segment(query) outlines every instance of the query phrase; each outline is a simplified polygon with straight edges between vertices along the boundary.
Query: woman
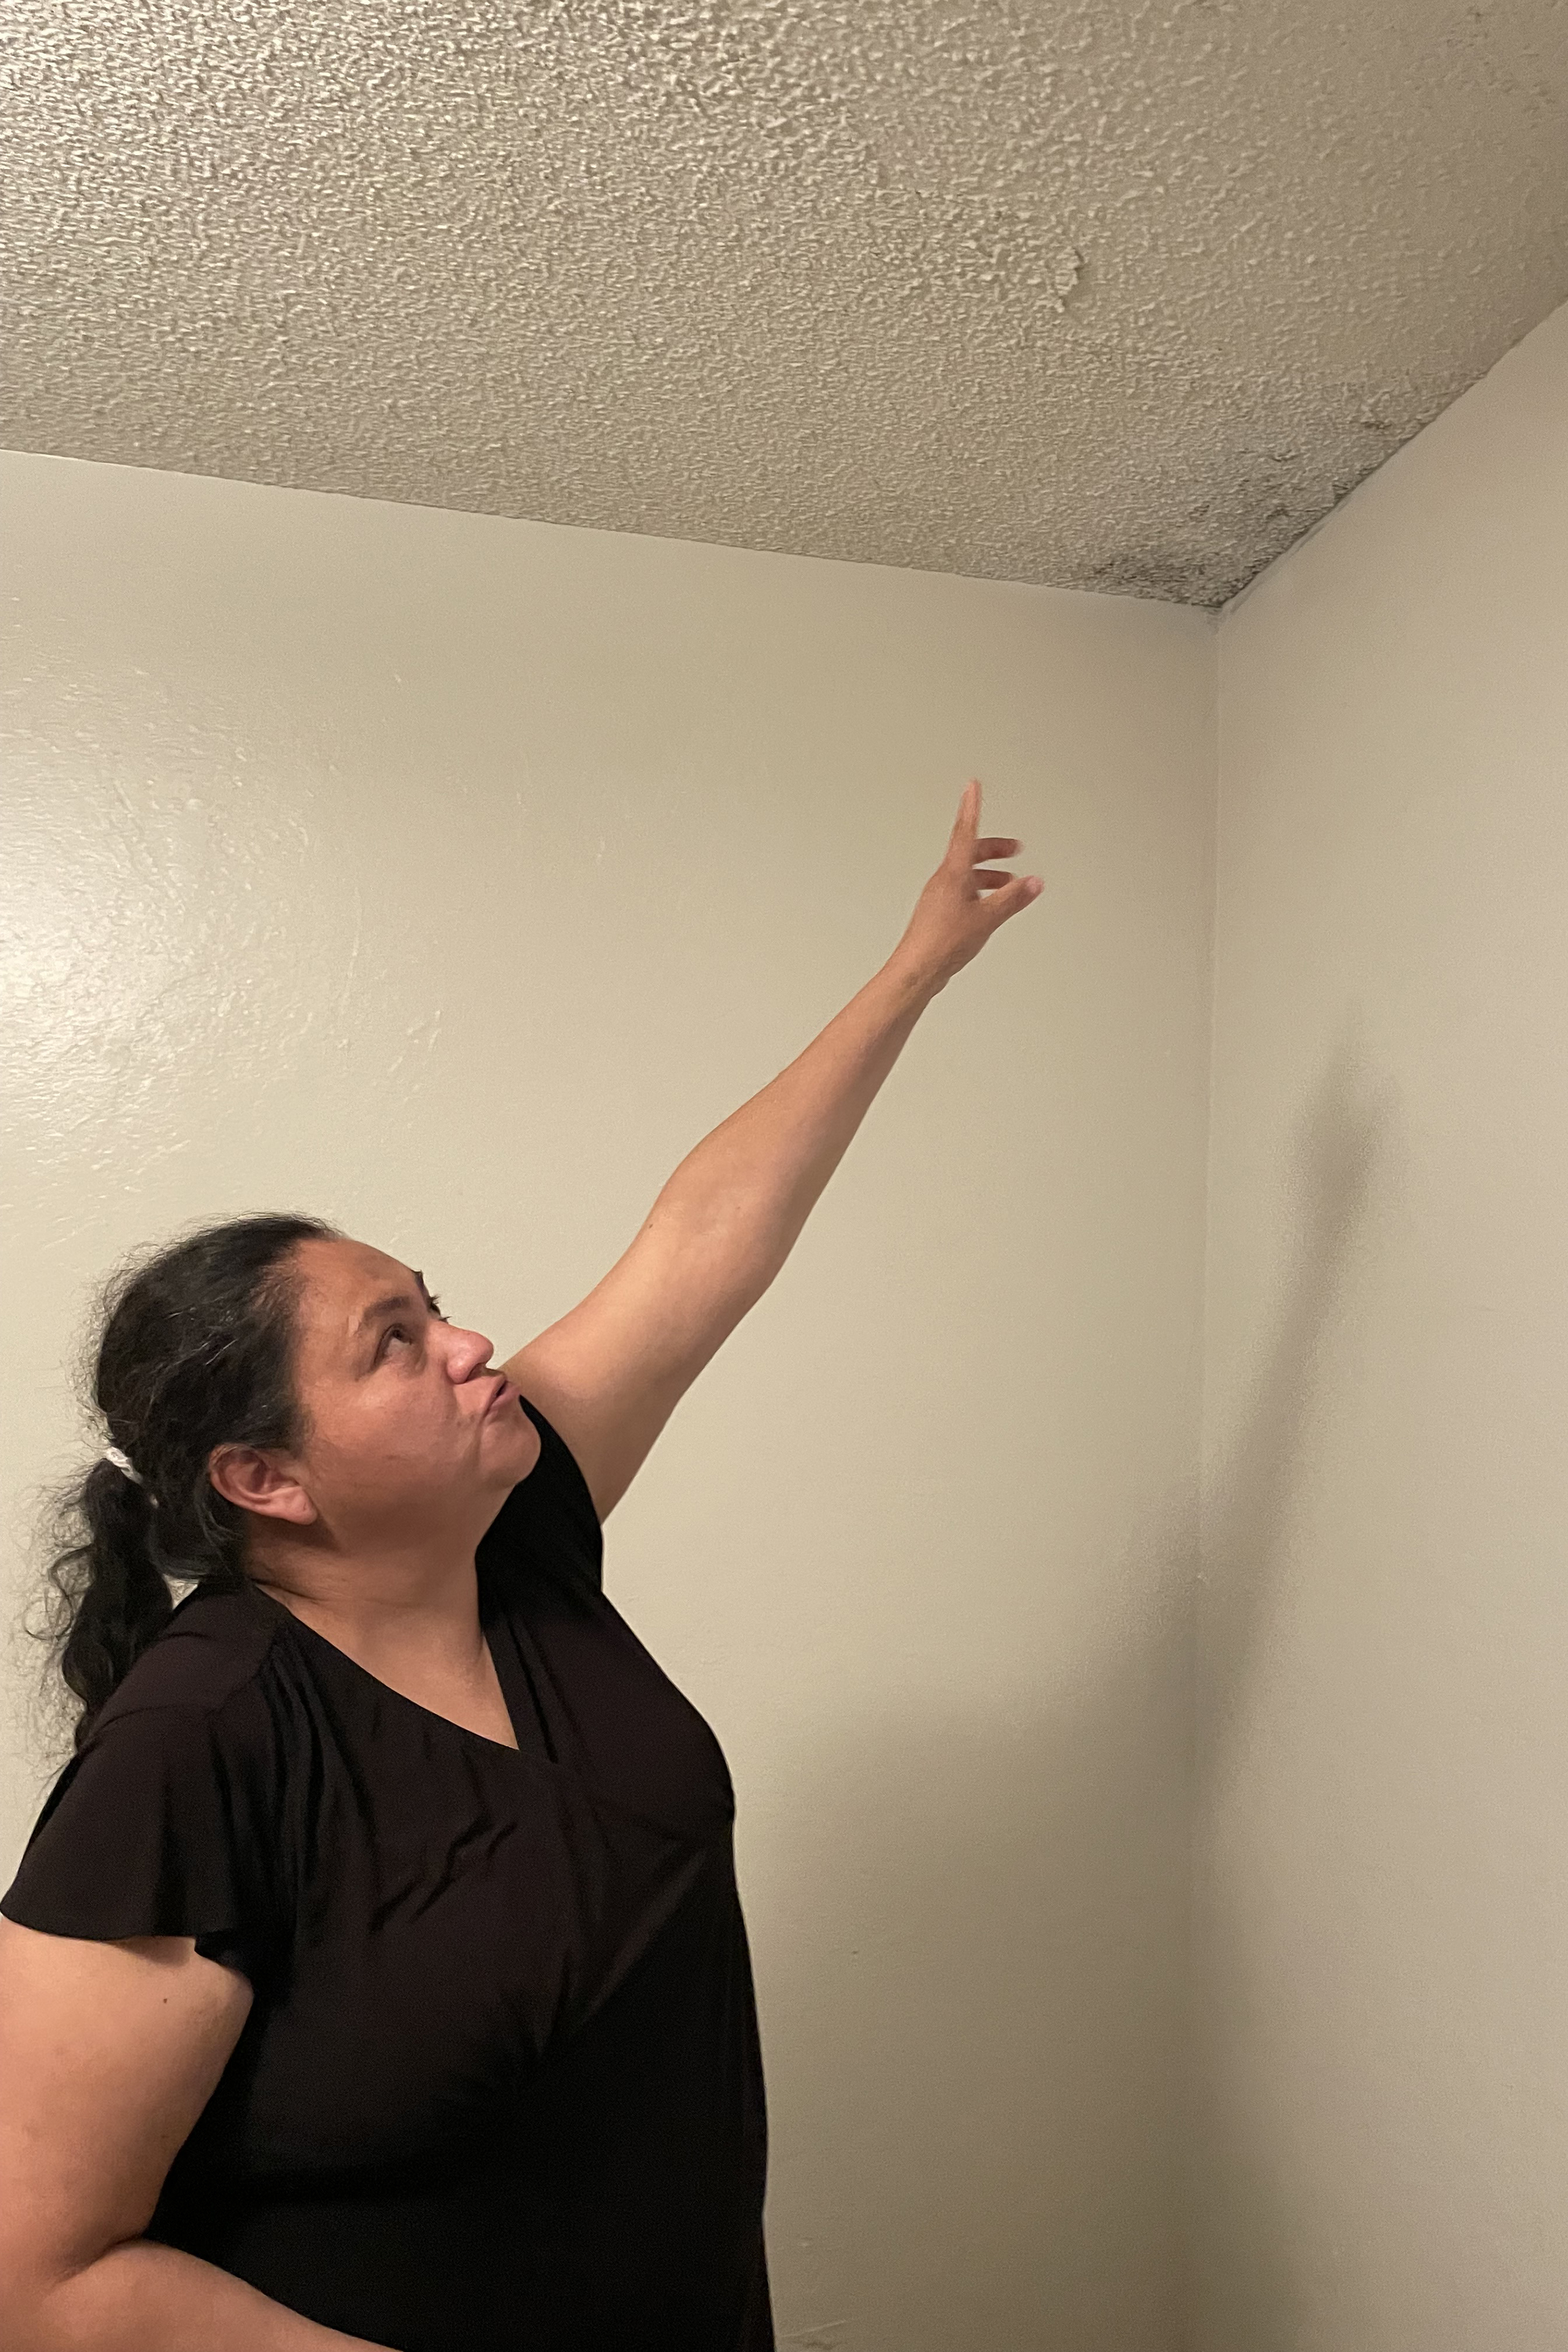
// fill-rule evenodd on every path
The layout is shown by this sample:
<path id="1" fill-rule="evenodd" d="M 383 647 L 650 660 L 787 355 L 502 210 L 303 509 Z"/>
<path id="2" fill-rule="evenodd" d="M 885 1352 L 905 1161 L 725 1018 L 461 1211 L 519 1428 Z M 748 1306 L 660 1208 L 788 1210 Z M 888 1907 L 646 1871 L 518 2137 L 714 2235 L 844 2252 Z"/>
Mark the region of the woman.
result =
<path id="1" fill-rule="evenodd" d="M 578 1307 L 497 1370 L 488 1339 L 448 1322 L 417 1272 L 313 1219 L 260 1215 L 204 1228 L 119 1278 L 110 1290 L 95 1382 L 111 1443 L 79 1490 L 83 1539 L 55 1564 L 70 1612 L 58 1659 L 81 1719 L 0 1912 L 0 2337 L 6 2352 L 282 2352 L 365 2344 L 411 2352 L 768 2352 L 773 2341 L 762 2225 L 766 2121 L 751 1970 L 732 1866 L 733 1790 L 719 1744 L 603 1595 L 602 1526 L 691 1380 L 774 1276 L 924 1005 L 1040 884 L 975 866 L 1023 845 L 977 837 L 978 785 L 969 785 L 945 853 L 889 962 L 791 1066 L 689 1156 L 624 1258 Z M 167 1579 L 197 1580 L 175 1606 Z"/>

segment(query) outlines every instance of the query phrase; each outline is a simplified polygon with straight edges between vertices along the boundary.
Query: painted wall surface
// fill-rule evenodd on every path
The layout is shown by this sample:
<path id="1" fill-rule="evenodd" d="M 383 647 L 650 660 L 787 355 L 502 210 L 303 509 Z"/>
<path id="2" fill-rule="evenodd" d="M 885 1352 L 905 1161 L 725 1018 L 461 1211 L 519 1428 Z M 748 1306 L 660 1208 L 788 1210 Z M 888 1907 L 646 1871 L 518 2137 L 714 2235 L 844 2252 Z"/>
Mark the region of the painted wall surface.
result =
<path id="1" fill-rule="evenodd" d="M 694 1385 L 607 1530 L 606 1589 L 723 1740 L 739 1790 L 738 1857 L 758 1979 L 773 2150 L 768 2223 L 781 2339 L 852 2352 L 1168 2352 L 1175 2315 L 1177 2113 L 1187 1867 L 1188 1592 L 1195 1543 L 1214 752 L 1214 621 L 1169 606 L 14 456 L 0 462 L 16 635 L 7 656 L 5 1455 L 7 1617 L 37 1589 L 26 1538 L 37 1486 L 98 1449 L 69 1381 L 89 1292 L 122 1251 L 200 1218 L 266 1205 L 316 1209 L 425 1269 L 448 1308 L 510 1352 L 581 1298 L 624 1249 L 677 1161 L 798 1052 L 891 951 L 973 772 L 984 781 L 984 826 L 1019 834 L 1047 889 L 929 1009 L 776 1283 Z M 47 1782 L 24 1634 L 12 1638 L 4 1832 L 7 1880 Z"/>
<path id="2" fill-rule="evenodd" d="M 1221 754 L 1195 1851 L 1196 2331 L 1201 2352 L 1550 2352 L 1568 2342 L 1568 309 L 1531 334 L 1229 611 L 1220 625 Z"/>

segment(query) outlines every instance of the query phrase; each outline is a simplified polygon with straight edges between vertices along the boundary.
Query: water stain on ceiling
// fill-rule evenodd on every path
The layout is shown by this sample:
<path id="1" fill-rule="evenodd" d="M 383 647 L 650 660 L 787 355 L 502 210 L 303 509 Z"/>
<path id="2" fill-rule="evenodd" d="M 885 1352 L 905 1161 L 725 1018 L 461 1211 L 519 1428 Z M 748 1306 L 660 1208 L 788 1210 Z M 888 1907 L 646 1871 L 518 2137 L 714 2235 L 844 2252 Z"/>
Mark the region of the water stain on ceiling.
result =
<path id="1" fill-rule="evenodd" d="M 1568 4 L 1464 5 L 1449 0 L 12 0 L 7 334 L 0 436 L 11 447 L 571 524 L 1219 606 L 1568 296 Z"/>

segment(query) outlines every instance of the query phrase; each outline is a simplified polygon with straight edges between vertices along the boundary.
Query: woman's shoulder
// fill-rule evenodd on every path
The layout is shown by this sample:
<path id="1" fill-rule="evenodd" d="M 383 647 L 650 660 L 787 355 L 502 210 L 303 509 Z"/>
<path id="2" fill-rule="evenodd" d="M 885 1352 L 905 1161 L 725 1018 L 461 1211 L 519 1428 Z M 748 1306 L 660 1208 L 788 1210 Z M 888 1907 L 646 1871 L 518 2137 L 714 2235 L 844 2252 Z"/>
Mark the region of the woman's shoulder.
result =
<path id="1" fill-rule="evenodd" d="M 213 1591 L 197 1586 L 177 1603 L 172 1616 L 133 1664 L 94 1718 L 95 1731 L 132 1714 L 172 1708 L 243 1719 L 246 1701 L 267 1666 L 277 1638 L 278 1624 L 258 1609 L 248 1590 Z"/>
<path id="2" fill-rule="evenodd" d="M 520 1402 L 539 1431 L 542 1450 L 533 1469 L 510 1488 L 479 1545 L 477 1557 L 480 1574 L 508 1591 L 516 1591 L 520 1580 L 538 1570 L 576 1591 L 602 1591 L 604 1536 L 584 1474 L 567 1444 L 539 1407 L 525 1397 Z"/>
<path id="3" fill-rule="evenodd" d="M 256 1980 L 277 1961 L 287 1908 L 280 1864 L 290 1762 L 283 1686 L 270 1687 L 267 1669 L 273 1633 L 238 1594 L 198 1591 L 184 1601 L 94 1716 L 83 1741 L 49 1788 L 0 1910 L 21 1924 L 64 1936 L 111 1940 L 142 1935 L 190 1935 L 205 1957 L 233 1958 Z"/>

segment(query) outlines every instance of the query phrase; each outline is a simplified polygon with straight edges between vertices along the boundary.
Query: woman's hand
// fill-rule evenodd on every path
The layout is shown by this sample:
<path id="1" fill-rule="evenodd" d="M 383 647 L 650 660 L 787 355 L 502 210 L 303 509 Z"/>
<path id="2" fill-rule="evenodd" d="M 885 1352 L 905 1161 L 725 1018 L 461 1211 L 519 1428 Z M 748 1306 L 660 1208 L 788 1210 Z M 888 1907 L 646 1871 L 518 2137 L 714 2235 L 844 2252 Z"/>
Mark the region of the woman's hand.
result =
<path id="1" fill-rule="evenodd" d="M 976 837 L 981 787 L 973 779 L 965 788 L 943 860 L 923 889 L 892 961 L 918 972 L 933 993 L 968 962 L 998 928 L 1037 897 L 1043 887 L 1041 877 L 986 870 L 983 861 L 1016 855 L 1023 844 L 1012 837 Z"/>

